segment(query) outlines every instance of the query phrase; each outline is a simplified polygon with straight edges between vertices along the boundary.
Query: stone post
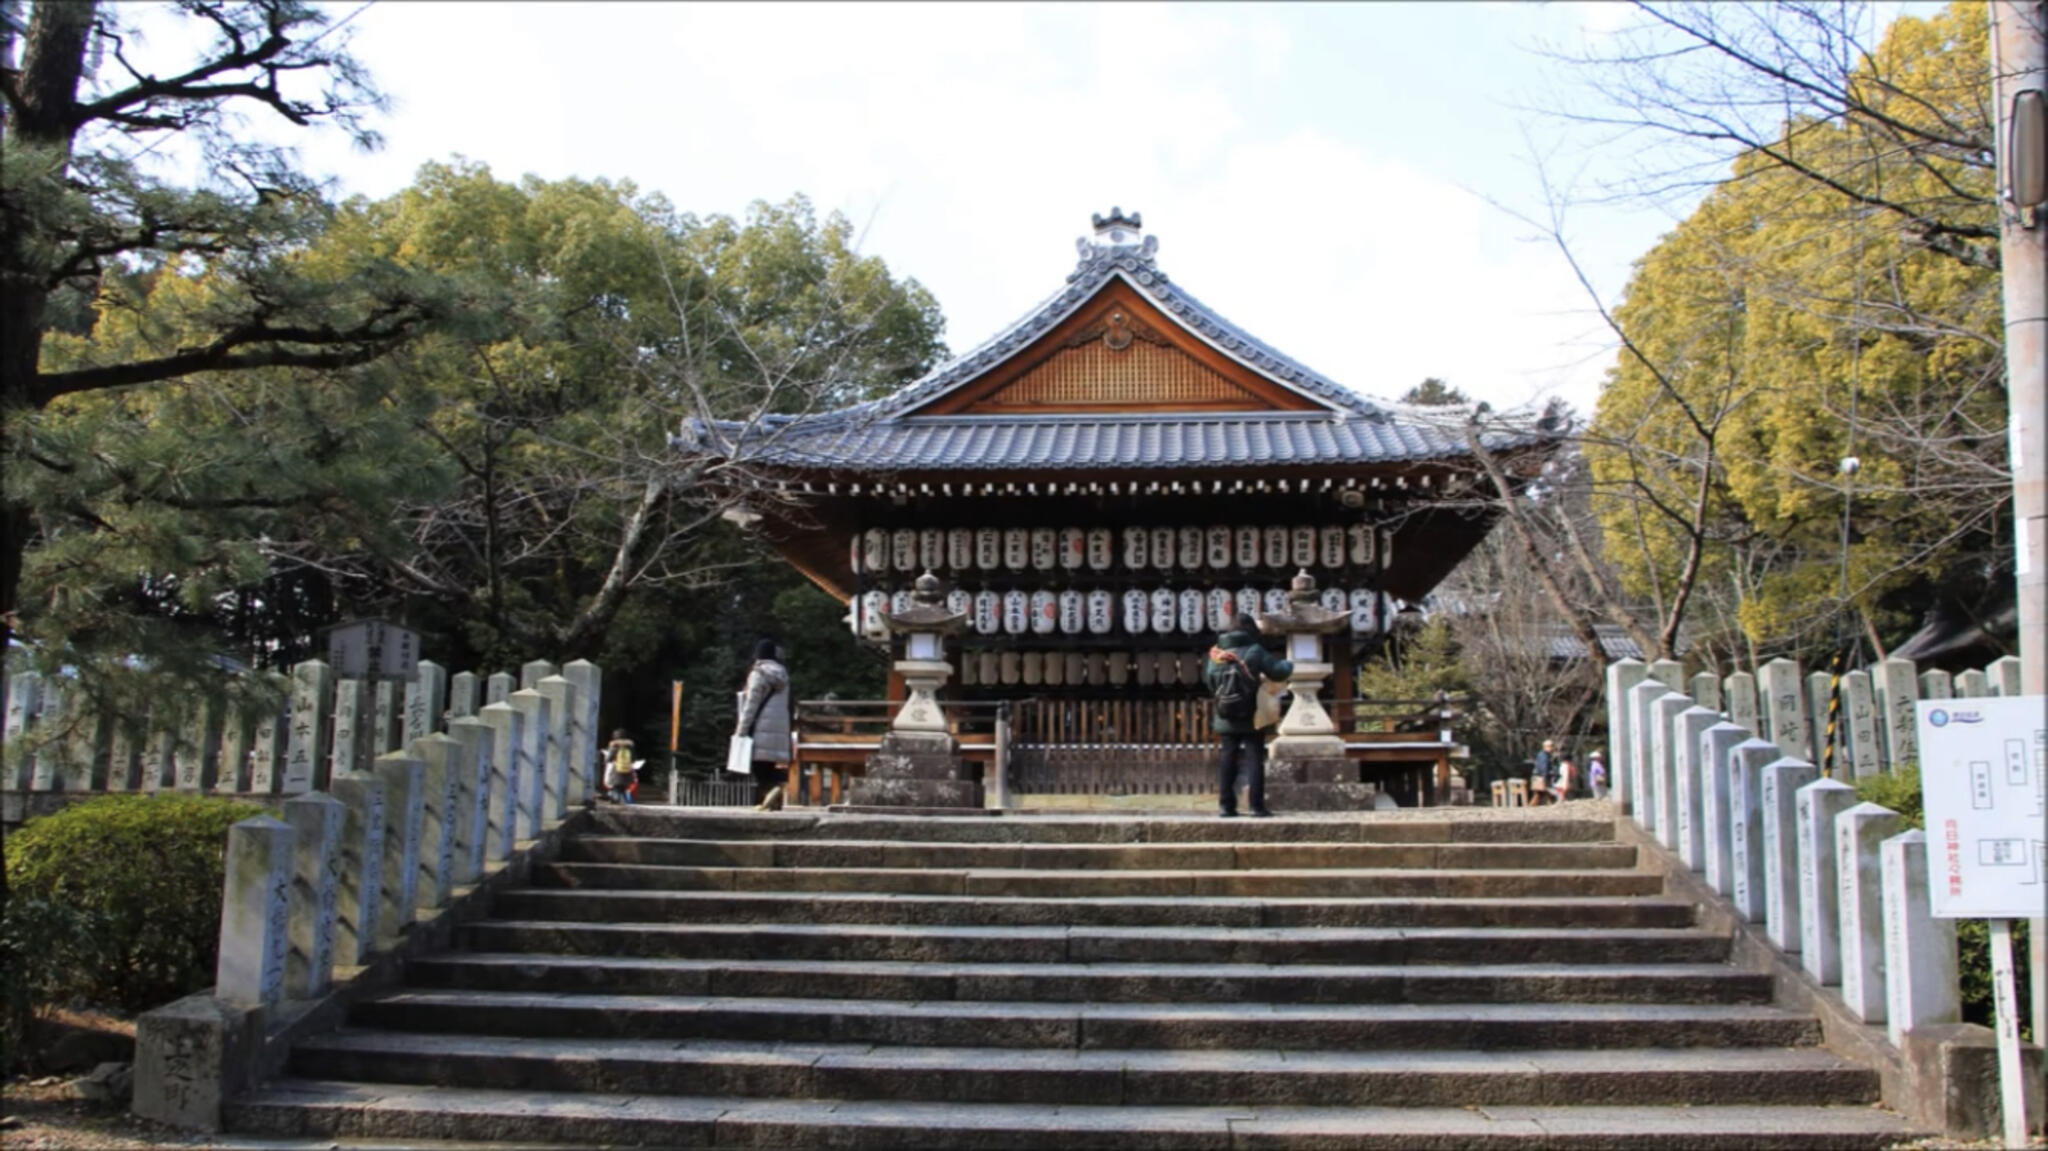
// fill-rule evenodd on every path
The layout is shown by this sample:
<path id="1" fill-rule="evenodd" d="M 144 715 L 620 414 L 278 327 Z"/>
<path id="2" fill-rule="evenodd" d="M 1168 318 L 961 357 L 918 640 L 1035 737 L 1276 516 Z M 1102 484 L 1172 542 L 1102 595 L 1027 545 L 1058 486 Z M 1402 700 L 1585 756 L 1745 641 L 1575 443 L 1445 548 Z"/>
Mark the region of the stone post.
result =
<path id="1" fill-rule="evenodd" d="M 1880 773 L 1882 769 L 1878 740 L 1878 718 L 1868 672 L 1858 669 L 1846 673 L 1843 678 L 1844 712 L 1847 717 L 1849 732 L 1848 748 L 1853 766 L 1853 778 L 1863 778 Z"/>
<path id="2" fill-rule="evenodd" d="M 1780 749 L 1768 741 L 1754 738 L 1739 742 L 1729 762 L 1730 899 L 1744 922 L 1764 922 L 1766 915 L 1766 879 L 1762 789 L 1763 769 L 1782 758 Z"/>
<path id="3" fill-rule="evenodd" d="M 456 824 L 460 817 L 458 806 L 463 766 L 460 761 L 461 743 L 449 736 L 435 732 L 411 743 L 406 750 L 423 764 L 423 817 L 419 856 L 419 902 L 433 911 L 448 906 L 456 881 Z"/>
<path id="4" fill-rule="evenodd" d="M 440 664 L 422 660 L 417 665 L 416 677 L 405 687 L 405 704 L 404 743 L 408 748 L 416 741 L 443 729 L 447 710 L 447 671 Z"/>
<path id="5" fill-rule="evenodd" d="M 259 794 L 278 794 L 287 773 L 287 758 L 291 736 L 289 714 L 281 711 L 256 716 L 252 738 L 253 746 L 249 791 Z"/>
<path id="6" fill-rule="evenodd" d="M 1968 669 L 1955 675 L 1953 679 L 1954 698 L 1983 698 L 1991 695 L 1989 680 L 1983 671 L 1976 669 Z"/>
<path id="7" fill-rule="evenodd" d="M 1914 829 L 1888 838 L 1880 844 L 1886 990 L 1886 1025 L 1892 1044 L 1900 1046 L 1907 1032 L 1923 1025 L 1956 1022 L 1960 1017 L 1960 994 L 1955 921 L 1932 917 L 1925 833 Z"/>
<path id="8" fill-rule="evenodd" d="M 68 699 L 68 685 L 62 678 L 44 683 L 41 692 L 41 705 L 33 726 L 33 742 L 30 789 L 36 791 L 52 791 L 59 789 L 61 776 L 62 740 L 57 736 L 64 723 Z"/>
<path id="9" fill-rule="evenodd" d="M 1701 781 L 1698 806 L 1703 848 L 1702 864 L 1705 882 L 1720 895 L 1729 895 L 1733 887 L 1732 860 L 1731 762 L 1738 748 L 1751 734 L 1739 726 L 1723 721 L 1709 726 L 1700 738 Z"/>
<path id="10" fill-rule="evenodd" d="M 368 962 L 375 949 L 382 892 L 382 862 L 386 829 L 385 785 L 374 776 L 358 773 L 331 779 L 328 790 L 346 809 L 342 838 L 340 878 L 336 924 L 336 963 L 356 967 Z"/>
<path id="11" fill-rule="evenodd" d="M 28 670 L 12 671 L 8 676 L 5 725 L 5 750 L 7 769 L 4 779 L 7 790 L 28 790 L 30 778 L 30 757 L 25 753 L 27 736 L 40 709 L 42 678 L 39 673 Z"/>
<path id="12" fill-rule="evenodd" d="M 1763 767 L 1761 799 L 1764 847 L 1766 936 L 1784 952 L 1797 953 L 1804 939 L 1800 920 L 1798 828 L 1796 792 L 1819 777 L 1816 767 L 1805 761 L 1787 756 Z"/>
<path id="13" fill-rule="evenodd" d="M 1807 760 L 1814 745 L 1809 741 L 1798 666 L 1792 660 L 1781 657 L 1768 662 L 1761 671 L 1761 692 L 1768 700 L 1770 728 L 1766 735 L 1790 756 Z"/>
<path id="14" fill-rule="evenodd" d="M 143 783 L 143 751 L 146 741 L 146 730 L 128 716 L 115 717 L 110 733 L 109 766 L 109 789 L 133 792 L 140 789 Z"/>
<path id="15" fill-rule="evenodd" d="M 1654 833 L 1657 814 L 1657 805 L 1652 767 L 1655 715 L 1653 708 L 1656 701 L 1671 692 L 1669 687 L 1658 680 L 1647 679 L 1630 689 L 1631 739 L 1627 752 L 1626 766 L 1634 801 L 1631 811 L 1636 824 Z"/>
<path id="16" fill-rule="evenodd" d="M 516 689 L 516 679 L 508 673 L 494 673 L 487 678 L 485 705 L 507 702 L 512 691 Z"/>
<path id="17" fill-rule="evenodd" d="M 1951 699 L 1955 693 L 1952 679 L 1949 672 L 1936 669 L 1920 673 L 1918 678 L 1920 699 Z"/>
<path id="18" fill-rule="evenodd" d="M 1683 676 L 1682 665 L 1675 660 L 1662 659 L 1650 663 L 1648 670 L 1649 678 L 1654 679 L 1664 684 L 1673 691 L 1681 691 L 1683 687 Z"/>
<path id="19" fill-rule="evenodd" d="M 389 820 L 381 863 L 381 903 L 378 914 L 377 947 L 381 950 L 395 944 L 413 923 L 417 904 L 421 842 L 424 820 L 424 763 L 403 752 L 381 754 L 374 762 L 374 773 L 384 785 Z"/>
<path id="20" fill-rule="evenodd" d="M 170 728 L 160 728 L 153 731 L 148 738 L 143 754 L 143 787 L 146 792 L 155 793 L 175 786 L 176 756 L 179 738 L 178 733 Z"/>
<path id="21" fill-rule="evenodd" d="M 267 816 L 234 823 L 228 833 L 215 995 L 226 1002 L 243 1007 L 268 1007 L 278 1002 L 283 989 L 293 863 L 293 828 Z"/>
<path id="22" fill-rule="evenodd" d="M 1848 1009 L 1867 1024 L 1885 1021 L 1885 980 L 1880 843 L 1900 831 L 1901 817 L 1896 813 L 1873 803 L 1858 803 L 1836 818 L 1836 867 L 1840 885 L 1841 992 Z"/>
<path id="23" fill-rule="evenodd" d="M 185 724 L 176 743 L 174 754 L 175 786 L 179 792 L 202 793 L 213 791 L 218 779 L 219 736 L 223 707 L 218 699 L 202 698 Z"/>
<path id="24" fill-rule="evenodd" d="M 447 714 L 448 719 L 475 718 L 481 703 L 479 697 L 481 684 L 475 673 L 464 671 L 456 674 L 450 678 Z"/>
<path id="25" fill-rule="evenodd" d="M 536 659 L 521 665 L 519 687 L 523 690 L 532 690 L 536 688 L 540 680 L 556 674 L 556 670 L 553 664 L 545 660 Z"/>
<path id="26" fill-rule="evenodd" d="M 1750 673 L 1739 671 L 1728 676 L 1724 683 L 1724 697 L 1727 702 L 1726 713 L 1730 722 L 1754 734 L 1762 732 L 1759 720 L 1756 680 Z"/>
<path id="27" fill-rule="evenodd" d="M 1633 814 L 1636 792 L 1630 769 L 1635 741 L 1629 692 L 1647 677 L 1647 667 L 1639 660 L 1626 658 L 1609 664 L 1606 670 L 1606 701 L 1608 717 L 1609 744 L 1608 753 L 1611 766 L 1611 791 L 1620 812 Z"/>
<path id="28" fill-rule="evenodd" d="M 1802 967 L 1822 985 L 1838 984 L 1841 980 L 1840 901 L 1841 887 L 1836 865 L 1836 819 L 1856 803 L 1854 788 L 1836 779 L 1819 779 L 1800 788 L 1796 794 Z"/>
<path id="29" fill-rule="evenodd" d="M 331 775 L 368 770 L 369 762 L 363 753 L 366 738 L 363 731 L 369 702 L 368 687 L 362 680 L 344 679 L 335 683 L 332 748 L 329 761 Z"/>
<path id="30" fill-rule="evenodd" d="M 1722 709 L 1721 688 L 1721 679 L 1711 671 L 1702 671 L 1691 678 L 1687 692 L 1700 706 L 1718 712 Z"/>
<path id="31" fill-rule="evenodd" d="M 599 789 L 596 773 L 597 752 L 600 741 L 599 710 L 602 693 L 602 675 L 599 667 L 588 660 L 574 660 L 565 665 L 561 674 L 574 684 L 576 689 L 569 727 L 572 767 L 582 778 L 582 794 L 587 797 L 597 794 Z"/>
<path id="32" fill-rule="evenodd" d="M 375 708 L 370 755 L 382 755 L 397 749 L 403 737 L 404 715 L 403 697 L 404 687 L 395 680 L 377 680 L 374 685 Z"/>
<path id="33" fill-rule="evenodd" d="M 458 754 L 459 784 L 457 821 L 455 825 L 455 881 L 457 885 L 475 884 L 483 874 L 488 836 L 492 765 L 492 730 L 489 724 L 475 717 L 462 717 L 450 721 L 450 735 L 462 745 Z"/>
<path id="34" fill-rule="evenodd" d="M 1827 749 L 1831 738 L 1837 742 L 1836 757 L 1836 777 L 1848 777 L 1842 749 L 1846 747 L 1846 730 L 1841 721 L 1847 711 L 1838 712 L 1834 734 L 1830 737 L 1828 719 L 1833 688 L 1830 674 L 1825 671 L 1815 671 L 1806 676 L 1807 712 L 1810 722 L 1812 747 L 1816 766 L 1825 766 Z"/>
<path id="35" fill-rule="evenodd" d="M 1678 716 L 1694 706 L 1689 697 L 1674 692 L 1658 698 L 1653 704 L 1650 733 L 1652 738 L 1650 783 L 1646 798 L 1655 816 L 1653 830 L 1660 843 L 1670 850 L 1677 852 L 1677 818 L 1678 752 L 1682 736 L 1678 729 Z"/>
<path id="36" fill-rule="evenodd" d="M 486 856 L 491 862 L 508 860 L 515 850 L 521 823 L 519 808 L 522 793 L 520 747 L 525 739 L 523 714 L 508 703 L 493 703 L 485 706 L 479 714 L 492 728 L 492 751 L 493 771 L 490 784 Z"/>
<path id="37" fill-rule="evenodd" d="M 573 750 L 572 718 L 576 710 L 575 684 L 564 676 L 554 675 L 542 678 L 535 689 L 547 700 L 550 725 L 547 752 L 547 775 L 560 797 L 565 811 L 580 808 L 591 793 L 583 786 L 585 781 Z"/>
<path id="38" fill-rule="evenodd" d="M 521 741 L 518 748 L 521 788 L 519 835 L 521 839 L 538 838 L 546 824 L 560 819 L 561 796 L 546 760 L 546 750 L 551 740 L 552 716 L 548 700 L 536 690 L 522 689 L 512 693 L 507 702 L 524 716 Z"/>
<path id="39" fill-rule="evenodd" d="M 292 827 L 295 837 L 284 994 L 291 999 L 310 999 L 324 994 L 329 987 L 335 955 L 343 844 L 349 808 L 329 794 L 315 792 L 289 798 L 282 804 L 284 821 Z"/>
<path id="40" fill-rule="evenodd" d="M 334 672 L 317 659 L 309 659 L 291 670 L 291 741 L 285 751 L 285 795 L 297 795 L 328 783 L 328 744 L 335 737 L 327 701 L 334 697 Z"/>
<path id="41" fill-rule="evenodd" d="M 1674 741 L 1675 765 L 1674 837 L 1679 858 L 1690 870 L 1704 870 L 1707 838 L 1702 799 L 1708 769 L 1704 758 L 1706 733 L 1721 722 L 1717 710 L 1704 706 L 1689 708 L 1679 714 L 1675 721 L 1676 737 Z"/>
<path id="42" fill-rule="evenodd" d="M 252 748 L 255 717 L 242 706 L 224 709 L 219 744 L 217 780 L 214 787 L 219 791 L 240 794 L 250 791 L 252 779 Z"/>
<path id="43" fill-rule="evenodd" d="M 1896 771 L 1908 763 L 1917 762 L 1917 720 L 1918 682 L 1913 661 L 1889 657 L 1879 665 L 1877 675 L 1883 687 L 1884 708 L 1883 719 L 1888 757 L 1887 770 Z"/>
<path id="44" fill-rule="evenodd" d="M 1984 670 L 1990 694 L 1995 696 L 2014 697 L 2022 695 L 2022 662 L 2017 656 L 2005 656 L 1988 665 Z"/>

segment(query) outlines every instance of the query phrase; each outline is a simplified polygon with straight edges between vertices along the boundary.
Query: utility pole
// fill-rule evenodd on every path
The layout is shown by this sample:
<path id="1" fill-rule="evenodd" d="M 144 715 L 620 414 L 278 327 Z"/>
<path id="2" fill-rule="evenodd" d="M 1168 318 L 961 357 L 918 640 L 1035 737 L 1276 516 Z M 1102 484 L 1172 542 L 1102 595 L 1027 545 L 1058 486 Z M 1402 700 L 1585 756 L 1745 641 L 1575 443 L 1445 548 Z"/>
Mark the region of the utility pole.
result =
<path id="1" fill-rule="evenodd" d="M 2024 695 L 2048 695 L 2048 219 L 2048 118 L 2042 104 L 2048 97 L 2048 4 L 2040 0 L 1997 0 L 1991 5 L 1993 92 L 2001 204 L 2001 243 L 2005 341 L 2009 402 L 2009 456 L 2014 478 L 2015 560 L 2018 631 Z M 2030 920 L 2031 1023 L 2036 1043 L 2048 1042 L 2048 918 Z"/>

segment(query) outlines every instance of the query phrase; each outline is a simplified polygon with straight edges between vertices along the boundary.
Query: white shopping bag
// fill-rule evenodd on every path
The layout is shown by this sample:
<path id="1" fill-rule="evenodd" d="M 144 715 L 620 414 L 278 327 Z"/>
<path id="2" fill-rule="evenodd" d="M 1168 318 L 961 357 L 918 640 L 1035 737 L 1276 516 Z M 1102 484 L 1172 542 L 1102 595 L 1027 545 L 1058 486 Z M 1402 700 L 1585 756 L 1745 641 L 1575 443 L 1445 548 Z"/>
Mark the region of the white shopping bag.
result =
<path id="1" fill-rule="evenodd" d="M 739 774 L 750 774 L 754 741 L 753 737 L 744 735 L 736 735 L 731 738 L 726 766 L 728 772 Z"/>

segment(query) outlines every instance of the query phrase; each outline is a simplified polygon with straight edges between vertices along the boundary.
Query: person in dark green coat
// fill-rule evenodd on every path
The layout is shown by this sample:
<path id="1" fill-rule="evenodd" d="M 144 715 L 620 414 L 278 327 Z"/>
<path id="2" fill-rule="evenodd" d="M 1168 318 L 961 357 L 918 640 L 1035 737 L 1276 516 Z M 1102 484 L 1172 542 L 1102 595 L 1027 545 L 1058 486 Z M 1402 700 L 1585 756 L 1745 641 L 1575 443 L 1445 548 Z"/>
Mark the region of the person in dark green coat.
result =
<path id="1" fill-rule="evenodd" d="M 1266 807 L 1264 791 L 1265 742 L 1249 713 L 1243 719 L 1226 719 L 1219 711 L 1212 712 L 1211 729 L 1221 737 L 1221 749 L 1218 761 L 1219 817 L 1237 817 L 1237 779 L 1242 763 L 1250 815 L 1263 818 L 1273 814 Z M 1293 670 L 1292 662 L 1272 655 L 1258 641 L 1257 623 L 1247 614 L 1239 614 L 1230 630 L 1221 633 L 1208 654 L 1202 677 L 1213 698 L 1226 675 L 1237 675 L 1231 661 L 1240 661 L 1252 674 L 1255 682 L 1261 679 L 1279 682 L 1289 679 Z"/>

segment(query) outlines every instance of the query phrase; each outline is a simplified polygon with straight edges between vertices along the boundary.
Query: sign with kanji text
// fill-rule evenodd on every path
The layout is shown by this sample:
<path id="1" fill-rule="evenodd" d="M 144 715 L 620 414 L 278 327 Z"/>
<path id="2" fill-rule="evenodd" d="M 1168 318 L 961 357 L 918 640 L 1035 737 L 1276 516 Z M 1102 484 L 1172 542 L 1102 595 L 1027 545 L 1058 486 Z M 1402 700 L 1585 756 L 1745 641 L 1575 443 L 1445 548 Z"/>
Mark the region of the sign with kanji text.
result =
<path id="1" fill-rule="evenodd" d="M 419 657 L 418 633 L 381 619 L 363 619 L 337 625 L 329 630 L 327 662 L 338 677 L 349 679 L 411 680 L 416 676 Z"/>
<path id="2" fill-rule="evenodd" d="M 2048 908 L 2048 831 L 2044 831 L 2044 773 L 2048 773 L 2048 697 L 2037 695 L 1926 700 L 1916 703 L 1921 775 L 1929 858 L 1931 913 L 1938 918 L 1999 919 L 2041 917 Z"/>

